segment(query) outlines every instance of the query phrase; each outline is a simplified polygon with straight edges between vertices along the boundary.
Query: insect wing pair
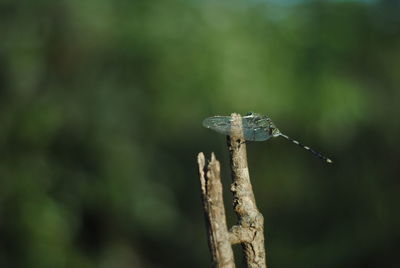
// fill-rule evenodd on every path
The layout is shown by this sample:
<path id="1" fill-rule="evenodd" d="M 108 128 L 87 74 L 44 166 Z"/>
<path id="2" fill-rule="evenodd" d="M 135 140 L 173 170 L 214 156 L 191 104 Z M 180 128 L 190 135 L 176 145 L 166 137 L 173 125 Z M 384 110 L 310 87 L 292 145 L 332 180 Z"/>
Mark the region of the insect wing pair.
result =
<path id="1" fill-rule="evenodd" d="M 331 160 L 320 153 L 287 136 L 287 135 L 282 134 L 272 121 L 268 116 L 254 113 L 248 113 L 247 115 L 242 117 L 242 127 L 243 133 L 245 140 L 250 141 L 265 141 L 272 137 L 282 137 L 286 139 L 308 151 L 319 158 L 328 163 L 332 163 L 332 160 Z M 232 116 L 215 116 L 206 118 L 203 122 L 203 126 L 207 128 L 211 129 L 221 134 L 229 136 L 237 130 L 236 125 L 232 124 L 233 120 Z"/>

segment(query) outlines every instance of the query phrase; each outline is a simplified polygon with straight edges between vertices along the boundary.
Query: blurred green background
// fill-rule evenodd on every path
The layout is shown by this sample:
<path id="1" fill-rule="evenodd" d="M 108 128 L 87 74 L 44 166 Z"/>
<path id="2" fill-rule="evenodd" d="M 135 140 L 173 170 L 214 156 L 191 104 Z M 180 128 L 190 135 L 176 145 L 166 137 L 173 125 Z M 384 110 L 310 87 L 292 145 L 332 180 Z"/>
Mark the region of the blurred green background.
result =
<path id="1" fill-rule="evenodd" d="M 399 267 L 400 233 L 399 205 L 400 201 L 400 120 L 400 5 L 398 1 L 185 1 L 181 0 L 121 1 L 103 0 L 21 1 L 1 0 L 0 8 L 0 267 L 118 267 L 211 267 L 200 196 L 196 159 L 197 152 L 215 153 L 221 161 L 229 226 L 236 222 L 231 207 L 229 160 L 224 137 L 202 127 L 201 122 L 205 117 L 252 111 L 269 115 L 283 132 L 333 159 L 334 165 L 328 165 L 281 138 L 248 145 L 249 166 L 258 205 L 265 218 L 266 242 L 269 266 L 282 268 L 309 267 Z M 236 248 L 238 267 L 241 267 L 240 248 Z"/>

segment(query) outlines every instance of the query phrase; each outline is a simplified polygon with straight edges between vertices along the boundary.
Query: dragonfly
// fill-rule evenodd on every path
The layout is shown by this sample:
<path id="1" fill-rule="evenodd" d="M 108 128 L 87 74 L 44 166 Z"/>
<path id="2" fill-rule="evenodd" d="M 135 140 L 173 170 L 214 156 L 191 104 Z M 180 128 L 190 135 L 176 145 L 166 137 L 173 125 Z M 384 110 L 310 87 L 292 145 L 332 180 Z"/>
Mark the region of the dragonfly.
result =
<path id="1" fill-rule="evenodd" d="M 265 141 L 273 137 L 282 137 L 291 142 L 303 148 L 322 160 L 328 163 L 333 163 L 333 161 L 325 156 L 309 147 L 304 145 L 298 141 L 293 139 L 286 135 L 280 132 L 280 131 L 273 122 L 267 115 L 263 115 L 251 112 L 242 117 L 242 127 L 243 131 L 244 139 L 248 141 Z M 204 127 L 211 129 L 221 134 L 229 136 L 233 132 L 232 117 L 230 116 L 214 116 L 204 119 L 203 123 L 202 123 Z"/>

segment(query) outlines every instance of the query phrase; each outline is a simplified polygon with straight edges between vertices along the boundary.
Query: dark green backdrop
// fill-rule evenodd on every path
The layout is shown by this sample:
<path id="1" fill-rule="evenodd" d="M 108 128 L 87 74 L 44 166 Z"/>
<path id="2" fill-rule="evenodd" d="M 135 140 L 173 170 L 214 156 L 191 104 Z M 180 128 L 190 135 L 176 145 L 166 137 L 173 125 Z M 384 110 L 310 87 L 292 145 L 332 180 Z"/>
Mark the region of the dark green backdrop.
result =
<path id="1" fill-rule="evenodd" d="M 273 268 L 332 268 L 399 267 L 400 233 L 400 179 L 399 115 L 400 111 L 400 6 L 398 1 L 187 1 L 181 0 L 121 1 L 103 0 L 21 1 L 1 0 L 0 5 L 0 267 L 52 268 L 57 267 L 210 267 L 197 173 L 196 156 L 200 150 L 208 154 L 213 150 L 221 161 L 230 226 L 236 221 L 231 209 L 229 166 L 224 137 L 202 127 L 201 122 L 206 116 L 253 111 L 270 115 L 282 132 L 333 158 L 334 164 L 328 165 L 281 138 L 248 145 L 249 166 L 258 205 L 265 218 L 266 242 L 269 266 Z"/>

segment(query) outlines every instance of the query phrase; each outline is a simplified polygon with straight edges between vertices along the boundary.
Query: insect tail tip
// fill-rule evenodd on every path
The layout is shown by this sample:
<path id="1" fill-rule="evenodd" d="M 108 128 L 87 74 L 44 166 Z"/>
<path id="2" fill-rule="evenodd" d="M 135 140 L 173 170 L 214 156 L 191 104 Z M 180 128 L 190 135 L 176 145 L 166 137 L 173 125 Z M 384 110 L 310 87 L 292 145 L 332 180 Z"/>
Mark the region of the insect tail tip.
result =
<path id="1" fill-rule="evenodd" d="M 331 163 L 333 163 L 333 161 L 329 159 L 327 159 L 326 162 Z"/>

